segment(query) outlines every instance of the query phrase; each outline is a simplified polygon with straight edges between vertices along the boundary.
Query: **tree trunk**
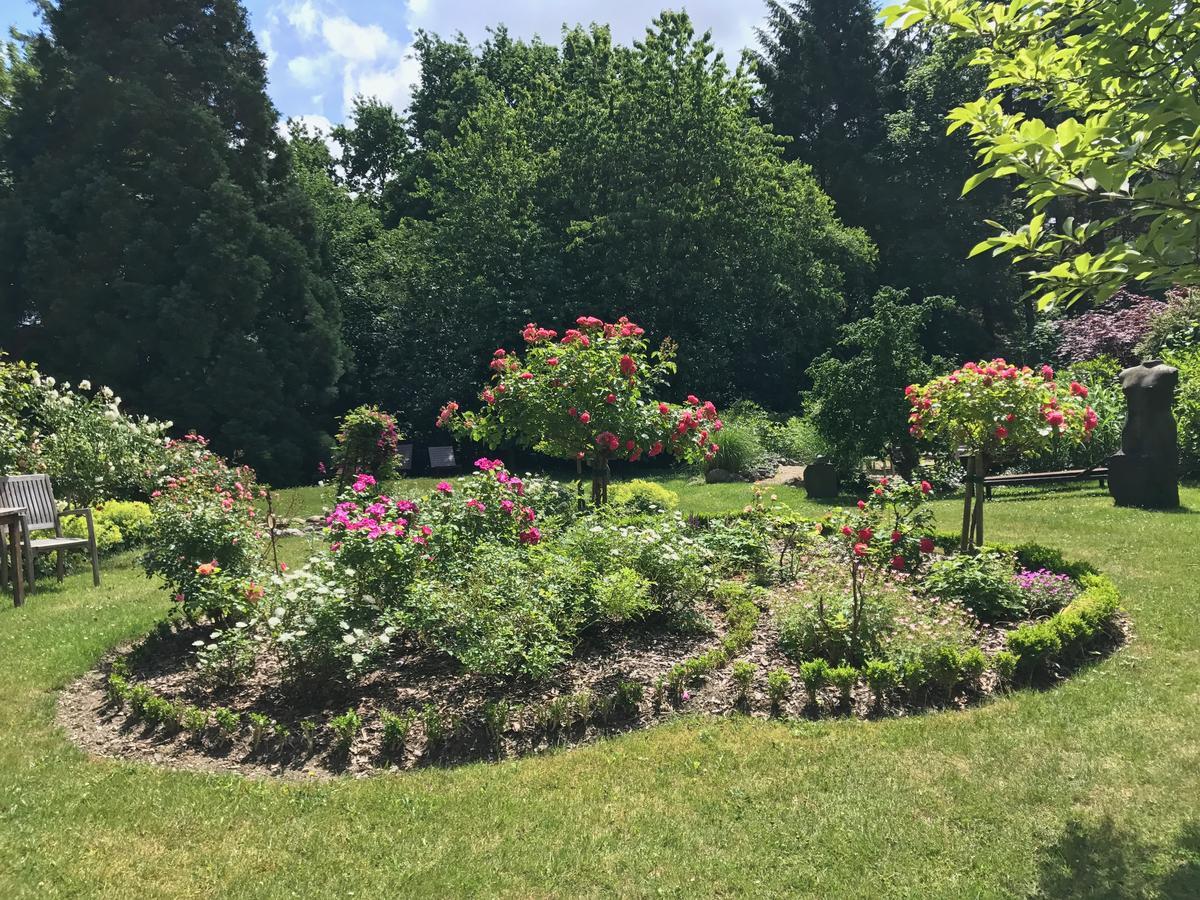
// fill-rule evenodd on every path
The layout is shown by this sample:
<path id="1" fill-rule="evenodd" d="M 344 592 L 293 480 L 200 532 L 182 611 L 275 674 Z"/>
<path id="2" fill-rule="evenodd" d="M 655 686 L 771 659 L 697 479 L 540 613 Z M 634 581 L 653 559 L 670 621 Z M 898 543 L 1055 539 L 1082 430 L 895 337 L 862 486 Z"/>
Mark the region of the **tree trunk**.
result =
<path id="1" fill-rule="evenodd" d="M 976 549 L 984 544 L 984 506 L 986 495 L 984 481 L 988 467 L 985 455 L 981 451 L 976 458 L 976 489 L 974 538 L 973 542 Z"/>
<path id="2" fill-rule="evenodd" d="M 973 515 L 972 503 L 974 495 L 974 481 L 975 457 L 968 457 L 966 465 L 966 477 L 964 483 L 964 505 L 962 527 L 960 537 L 960 552 L 965 553 L 970 549 L 973 524 Z"/>
<path id="3" fill-rule="evenodd" d="M 605 505 L 608 501 L 609 466 L 607 458 L 602 456 L 596 458 L 592 464 L 593 473 L 592 480 L 592 506 L 599 507 Z"/>

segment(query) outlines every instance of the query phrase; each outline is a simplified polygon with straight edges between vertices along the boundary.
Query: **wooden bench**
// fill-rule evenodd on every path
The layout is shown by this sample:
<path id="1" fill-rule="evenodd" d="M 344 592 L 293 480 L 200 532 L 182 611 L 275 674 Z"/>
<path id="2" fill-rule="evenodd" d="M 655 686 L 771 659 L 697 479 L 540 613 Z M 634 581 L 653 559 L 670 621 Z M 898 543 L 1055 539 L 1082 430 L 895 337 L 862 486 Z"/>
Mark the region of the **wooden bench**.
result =
<path id="1" fill-rule="evenodd" d="M 0 507 L 19 507 L 25 509 L 22 525 L 27 585 L 32 587 L 34 580 L 34 561 L 36 556 L 57 553 L 56 579 L 61 583 L 65 573 L 65 551 L 86 548 L 90 553 L 94 585 L 99 586 L 101 582 L 93 516 L 91 509 L 72 509 L 59 512 L 53 494 L 51 481 L 49 475 L 17 475 L 0 477 Z M 64 537 L 60 516 L 82 516 L 86 522 L 88 536 L 84 538 Z M 31 532 L 53 530 L 54 537 L 31 538 Z"/>
<path id="2" fill-rule="evenodd" d="M 409 472 L 412 470 L 414 455 L 414 445 L 411 443 L 403 443 L 398 445 L 397 450 L 397 468 L 403 472 Z"/>
<path id="3" fill-rule="evenodd" d="M 1068 482 L 1089 481 L 1095 479 L 1100 487 L 1104 487 L 1108 476 L 1108 470 L 1106 466 L 1098 465 L 1084 469 L 1075 469 L 1046 472 L 1024 473 L 989 476 L 984 479 L 987 499 L 991 499 L 993 488 L 1003 486 L 1024 486 Z"/>

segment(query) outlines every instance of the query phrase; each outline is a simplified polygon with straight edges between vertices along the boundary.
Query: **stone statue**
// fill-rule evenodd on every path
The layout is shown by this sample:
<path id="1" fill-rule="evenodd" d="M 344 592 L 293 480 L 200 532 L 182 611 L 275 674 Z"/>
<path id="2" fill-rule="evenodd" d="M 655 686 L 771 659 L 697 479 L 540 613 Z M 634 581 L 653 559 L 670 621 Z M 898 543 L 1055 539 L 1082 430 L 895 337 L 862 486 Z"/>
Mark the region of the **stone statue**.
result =
<path id="1" fill-rule="evenodd" d="M 1157 360 L 1147 360 L 1120 373 L 1119 379 L 1126 397 L 1128 410 L 1119 452 L 1109 458 L 1109 489 L 1117 505 L 1156 508 L 1175 508 L 1179 505 L 1178 482 L 1178 441 L 1176 424 L 1172 410 L 1178 379 L 1178 370 Z"/>

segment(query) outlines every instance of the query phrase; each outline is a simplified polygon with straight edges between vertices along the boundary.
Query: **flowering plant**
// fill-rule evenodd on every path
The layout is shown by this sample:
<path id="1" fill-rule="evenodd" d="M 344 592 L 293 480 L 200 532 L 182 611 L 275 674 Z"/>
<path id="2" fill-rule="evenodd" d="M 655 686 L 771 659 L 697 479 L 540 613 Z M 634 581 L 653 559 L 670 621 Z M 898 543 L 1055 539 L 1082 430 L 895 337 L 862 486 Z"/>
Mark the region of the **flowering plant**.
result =
<path id="1" fill-rule="evenodd" d="M 246 583 L 262 579 L 265 564 L 255 501 L 266 494 L 256 485 L 254 471 L 247 466 L 233 467 L 209 449 L 205 437 L 189 433 L 184 439 L 168 441 L 165 447 L 167 462 L 160 476 L 160 486 L 152 492 L 148 547 L 142 561 L 146 574 L 161 576 L 186 616 L 194 621 L 202 612 L 216 618 L 226 616 L 246 600 L 243 589 Z"/>
<path id="2" fill-rule="evenodd" d="M 1028 611 L 1034 616 L 1053 613 L 1066 607 L 1079 593 L 1079 588 L 1069 576 L 1052 572 L 1044 568 L 1035 570 L 1021 569 L 1014 577 L 1017 585 L 1025 595 Z"/>
<path id="3" fill-rule="evenodd" d="M 558 332 L 529 323 L 521 333 L 526 345 L 524 353 L 497 348 L 490 364 L 492 378 L 479 394 L 482 406 L 479 412 L 461 412 L 457 402 L 447 403 L 436 422 L 463 437 L 493 447 L 508 439 L 555 457 L 585 462 L 593 469 L 593 503 L 606 502 L 608 463 L 613 459 L 637 460 L 667 453 L 687 463 L 714 456 L 719 449 L 716 436 L 723 426 L 714 405 L 689 394 L 685 405 L 670 404 L 650 396 L 675 372 L 674 345 L 668 340 L 651 353 L 642 328 L 624 317 L 613 323 L 583 315 L 559 338 Z"/>
<path id="4" fill-rule="evenodd" d="M 1027 453 L 1047 451 L 1058 442 L 1088 440 L 1099 422 L 1097 414 L 1087 402 L 1088 388 L 1075 380 L 1064 386 L 1056 382 L 1054 370 L 1047 364 L 1036 370 L 1028 366 L 1018 367 L 998 358 L 988 362 L 971 362 L 924 385 L 910 385 L 904 390 L 910 404 L 910 433 L 915 437 L 936 440 L 953 452 L 963 449 L 973 457 L 973 471 L 968 478 L 961 549 L 983 543 L 982 481 L 992 463 Z"/>
<path id="5" fill-rule="evenodd" d="M 383 479 L 392 475 L 399 446 L 400 436 L 395 418 L 373 406 L 364 405 L 351 410 L 342 418 L 332 451 L 332 461 L 341 486 L 348 484 L 360 473 L 367 473 L 377 479 Z"/>

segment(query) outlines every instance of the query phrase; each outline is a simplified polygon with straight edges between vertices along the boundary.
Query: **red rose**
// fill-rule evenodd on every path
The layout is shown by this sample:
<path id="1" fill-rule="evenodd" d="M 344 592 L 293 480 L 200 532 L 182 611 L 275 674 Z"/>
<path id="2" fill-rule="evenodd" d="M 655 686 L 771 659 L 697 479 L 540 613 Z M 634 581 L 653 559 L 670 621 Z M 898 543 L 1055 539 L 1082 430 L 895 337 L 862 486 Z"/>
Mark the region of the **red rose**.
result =
<path id="1" fill-rule="evenodd" d="M 893 531 L 891 534 L 891 540 L 893 544 L 899 543 L 902 538 L 902 534 L 898 531 Z"/>
<path id="2" fill-rule="evenodd" d="M 864 543 L 856 543 L 853 548 L 854 555 L 861 557 L 866 555 L 868 551 L 868 546 Z"/>
<path id="3" fill-rule="evenodd" d="M 581 422 L 585 424 L 589 423 L 591 418 L 589 413 L 586 411 L 579 416 Z"/>
<path id="4" fill-rule="evenodd" d="M 870 541 L 874 537 L 872 529 L 868 528 L 863 528 L 858 531 L 857 535 L 860 541 L 865 543 Z"/>
<path id="5" fill-rule="evenodd" d="M 557 366 L 559 363 L 559 359 L 556 357 L 551 357 L 546 360 L 547 365 L 553 366 Z"/>
<path id="6" fill-rule="evenodd" d="M 605 399 L 608 404 L 612 404 L 616 402 L 616 395 L 610 392 Z"/>
<path id="7" fill-rule="evenodd" d="M 628 354 L 621 356 L 620 363 L 620 370 L 623 375 L 630 378 L 637 370 L 637 366 L 635 362 Z"/>
<path id="8" fill-rule="evenodd" d="M 901 555 L 896 555 L 891 560 L 892 567 L 898 571 L 904 570 L 906 563 L 904 557 Z"/>
<path id="9" fill-rule="evenodd" d="M 923 494 L 929 494 L 932 490 L 932 485 L 927 481 L 923 480 L 920 484 L 920 489 Z"/>
<path id="10" fill-rule="evenodd" d="M 850 525 L 844 525 L 841 530 L 844 535 L 849 536 L 853 535 L 853 530 Z"/>
<path id="11" fill-rule="evenodd" d="M 935 548 L 935 543 L 933 539 L 929 537 L 921 537 L 919 544 L 919 548 L 922 553 L 932 553 Z"/>

